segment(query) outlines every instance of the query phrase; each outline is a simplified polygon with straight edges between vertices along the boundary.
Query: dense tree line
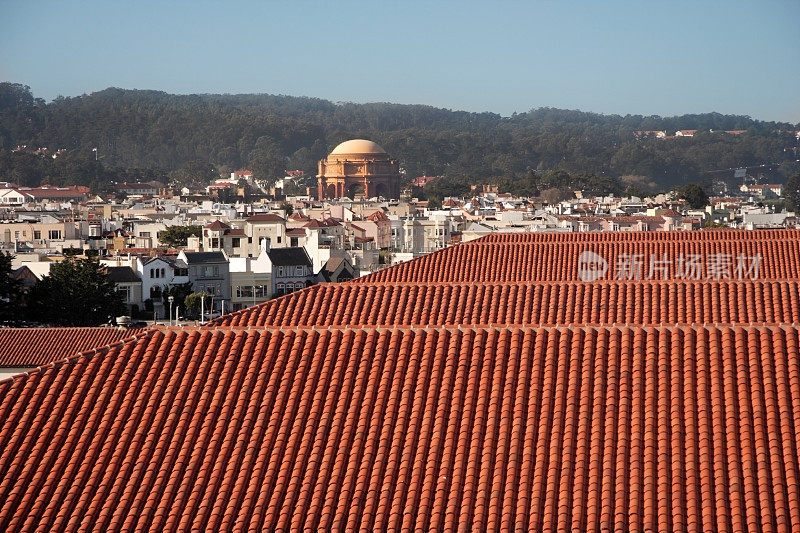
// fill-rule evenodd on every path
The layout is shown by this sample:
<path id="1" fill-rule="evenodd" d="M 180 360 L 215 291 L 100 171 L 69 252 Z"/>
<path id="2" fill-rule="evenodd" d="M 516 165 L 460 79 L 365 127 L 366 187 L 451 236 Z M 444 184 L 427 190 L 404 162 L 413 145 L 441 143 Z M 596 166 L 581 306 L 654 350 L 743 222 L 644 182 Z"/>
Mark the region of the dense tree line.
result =
<path id="1" fill-rule="evenodd" d="M 642 176 L 663 190 L 686 183 L 708 180 L 707 171 L 765 164 L 779 165 L 771 179 L 786 179 L 797 171 L 797 140 L 786 132 L 800 129 L 799 125 L 758 121 L 747 117 L 713 113 L 675 117 L 603 115 L 585 112 L 543 108 L 506 117 L 491 113 L 471 113 L 418 105 L 334 103 L 319 99 L 259 94 L 237 95 L 173 95 L 156 91 L 109 89 L 73 98 L 58 98 L 49 103 L 34 97 L 27 86 L 0 82 L 0 170 L 7 178 L 34 183 L 45 179 L 57 183 L 77 174 L 88 185 L 150 173 L 156 179 L 170 177 L 189 183 L 208 168 L 221 173 L 246 166 L 260 179 L 273 180 L 288 168 L 304 170 L 309 177 L 316 173 L 316 162 L 340 142 L 357 136 L 375 140 L 400 162 L 408 178 L 420 175 L 444 175 L 443 187 L 463 189 L 462 183 L 529 183 L 521 188 L 542 190 L 538 181 L 549 172 L 563 172 L 578 176 Z M 79 169 L 71 174 L 58 163 L 37 164 L 8 154 L 10 149 L 21 144 L 74 151 L 70 164 Z M 700 129 L 694 137 L 673 139 L 635 138 L 636 130 Z M 723 132 L 734 129 L 747 131 L 737 137 Z M 95 146 L 100 157 L 93 167 Z"/>
<path id="2" fill-rule="evenodd" d="M 26 289 L 21 282 L 11 276 L 13 255 L 0 252 L 0 325 L 41 324 L 55 326 L 95 326 L 108 323 L 125 312 L 123 298 L 109 279 L 106 269 L 98 262 L 97 257 L 81 259 L 74 256 L 79 250 L 73 250 L 66 259 L 51 266 L 50 273 L 30 289 Z"/>

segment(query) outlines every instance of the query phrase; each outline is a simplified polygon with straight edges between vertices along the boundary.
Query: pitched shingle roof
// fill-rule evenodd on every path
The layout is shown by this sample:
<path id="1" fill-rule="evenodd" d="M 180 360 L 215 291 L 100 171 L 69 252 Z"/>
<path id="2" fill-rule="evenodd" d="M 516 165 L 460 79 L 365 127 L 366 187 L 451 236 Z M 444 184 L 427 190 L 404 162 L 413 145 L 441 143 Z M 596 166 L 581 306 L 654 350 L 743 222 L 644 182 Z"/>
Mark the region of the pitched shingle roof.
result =
<path id="1" fill-rule="evenodd" d="M 312 266 L 312 264 L 307 253 L 303 247 L 288 247 L 286 248 L 273 248 L 267 253 L 273 265 L 278 266 L 295 266 L 299 265 Z"/>
<path id="2" fill-rule="evenodd" d="M 191 265 L 206 263 L 226 262 L 225 256 L 222 252 L 216 251 L 209 252 L 184 252 L 185 254 L 187 263 Z"/>
<path id="3" fill-rule="evenodd" d="M 141 280 L 133 269 L 128 266 L 122 266 L 118 267 L 107 267 L 108 277 L 111 282 L 116 283 L 130 283 L 141 282 Z"/>

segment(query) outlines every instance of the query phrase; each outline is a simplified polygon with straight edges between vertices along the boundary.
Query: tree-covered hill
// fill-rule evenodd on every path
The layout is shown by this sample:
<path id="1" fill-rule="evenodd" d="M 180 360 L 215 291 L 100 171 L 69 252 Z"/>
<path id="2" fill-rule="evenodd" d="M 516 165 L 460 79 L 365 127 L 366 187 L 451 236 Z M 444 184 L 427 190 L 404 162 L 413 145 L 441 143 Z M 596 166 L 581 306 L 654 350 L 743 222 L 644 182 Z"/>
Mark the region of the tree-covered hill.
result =
<path id="1" fill-rule="evenodd" d="M 778 165 L 773 178 L 785 178 L 797 171 L 797 140 L 792 133 L 799 125 L 759 121 L 746 117 L 714 113 L 674 117 L 601 115 L 587 112 L 542 108 L 507 117 L 491 113 L 470 113 L 420 105 L 332 103 L 321 99 L 260 94 L 230 95 L 172 95 L 159 91 L 108 89 L 87 95 L 45 102 L 33 96 L 27 86 L 0 82 L 0 173 L 16 172 L 15 179 L 35 186 L 37 180 L 68 180 L 69 170 L 53 170 L 50 163 L 40 163 L 38 171 L 18 168 L 22 155 L 9 153 L 14 146 L 64 148 L 73 154 L 74 166 L 91 167 L 92 148 L 98 147 L 99 165 L 88 169 L 93 184 L 125 173 L 124 169 L 148 169 L 154 175 L 208 162 L 219 171 L 247 167 L 262 179 L 274 179 L 289 167 L 314 175 L 317 161 L 342 140 L 359 137 L 375 140 L 400 161 L 409 178 L 419 175 L 443 175 L 458 189 L 471 182 L 523 183 L 533 175 L 549 171 L 602 176 L 636 175 L 664 189 L 689 181 L 704 181 L 711 170 L 766 164 Z M 650 137 L 636 138 L 636 130 L 666 130 L 670 134 L 679 129 L 700 129 L 694 137 L 663 140 Z M 747 130 L 741 135 L 726 134 L 723 130 Z"/>

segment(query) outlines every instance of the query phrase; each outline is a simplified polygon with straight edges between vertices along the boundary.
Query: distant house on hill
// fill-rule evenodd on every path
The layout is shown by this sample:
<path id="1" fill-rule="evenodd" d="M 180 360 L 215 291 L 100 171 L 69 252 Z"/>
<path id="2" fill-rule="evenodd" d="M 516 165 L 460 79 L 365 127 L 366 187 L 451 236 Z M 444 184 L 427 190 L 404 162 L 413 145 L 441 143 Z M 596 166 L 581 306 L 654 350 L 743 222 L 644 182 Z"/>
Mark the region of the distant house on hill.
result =
<path id="1" fill-rule="evenodd" d="M 231 172 L 230 179 L 234 181 L 238 182 L 239 179 L 244 179 L 249 181 L 253 179 L 253 174 L 250 170 L 242 169 Z"/>
<path id="2" fill-rule="evenodd" d="M 129 196 L 156 196 L 158 193 L 158 187 L 150 183 L 129 183 L 125 182 L 117 185 L 115 189 L 119 192 Z"/>
<path id="3" fill-rule="evenodd" d="M 24 193 L 12 188 L 0 188 L 0 207 L 18 207 L 28 202 L 34 201 L 34 197 L 30 194 Z"/>
<path id="4" fill-rule="evenodd" d="M 421 176 L 413 179 L 413 186 L 417 187 L 424 188 L 431 182 L 439 178 L 435 176 Z"/>
<path id="5" fill-rule="evenodd" d="M 35 201 L 45 201 L 67 202 L 72 201 L 81 202 L 87 200 L 90 190 L 88 187 L 82 186 L 56 187 L 48 185 L 42 185 L 41 187 L 33 188 L 19 188 L 19 192 L 27 194 L 33 197 Z"/>

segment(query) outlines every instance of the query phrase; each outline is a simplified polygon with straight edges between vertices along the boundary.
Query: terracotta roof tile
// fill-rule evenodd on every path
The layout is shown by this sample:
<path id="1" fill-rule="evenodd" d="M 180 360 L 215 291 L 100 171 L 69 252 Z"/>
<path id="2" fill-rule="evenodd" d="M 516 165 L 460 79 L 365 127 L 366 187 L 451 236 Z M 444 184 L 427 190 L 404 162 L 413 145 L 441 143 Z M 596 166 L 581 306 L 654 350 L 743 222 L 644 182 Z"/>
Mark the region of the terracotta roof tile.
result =
<path id="1" fill-rule="evenodd" d="M 800 308 L 797 231 L 491 235 L 344 284 L 315 286 L 223 318 L 206 328 L 153 328 L 127 340 L 56 361 L 0 384 L 0 527 L 4 530 L 448 530 L 468 528 L 479 530 L 784 531 L 800 530 Z M 577 257 L 588 249 L 604 256 L 613 266 L 622 254 L 762 254 L 763 273 L 757 280 L 621 280 L 577 281 Z"/>
<path id="2" fill-rule="evenodd" d="M 775 239 L 762 238 L 732 239 L 720 238 L 688 239 L 600 240 L 578 239 L 570 241 L 561 239 L 521 242 L 508 238 L 498 242 L 482 239 L 449 247 L 356 279 L 355 283 L 378 282 L 519 282 L 542 281 L 575 281 L 579 279 L 578 263 L 582 252 L 591 251 L 606 260 L 609 266 L 605 279 L 613 278 L 618 271 L 616 267 L 627 259 L 640 263 L 640 278 L 644 279 L 650 271 L 651 258 L 673 261 L 668 276 L 673 277 L 680 256 L 687 260 L 696 255 L 703 266 L 696 274 L 702 279 L 708 276 L 708 263 L 715 257 L 726 257 L 731 264 L 727 275 L 735 278 L 736 259 L 740 254 L 745 258 L 760 257 L 758 279 L 800 279 L 800 243 L 800 233 L 793 238 Z"/>
<path id="3" fill-rule="evenodd" d="M 108 345 L 141 332 L 141 329 L 123 329 L 112 327 L 74 327 L 70 328 L 0 328 L 0 366 L 11 367 L 35 367 L 65 358 L 80 352 Z"/>
<path id="4" fill-rule="evenodd" d="M 246 221 L 251 223 L 256 222 L 277 222 L 281 223 L 286 221 L 278 215 L 270 213 L 257 213 L 247 218 Z"/>
<path id="5" fill-rule="evenodd" d="M 657 281 L 643 282 L 627 281 L 511 283 L 361 283 L 319 284 L 216 319 L 207 327 L 228 326 L 268 326 L 451 325 L 467 324 L 566 325 L 600 324 L 613 325 L 707 324 L 800 323 L 800 281 L 721 281 Z"/>
<path id="6" fill-rule="evenodd" d="M 227 224 L 218 220 L 216 220 L 204 226 L 204 229 L 218 230 L 222 230 L 231 229 L 230 225 Z"/>
<path id="7" fill-rule="evenodd" d="M 6 530 L 33 529 L 242 530 L 449 529 L 463 523 L 482 530 L 792 530 L 800 524 L 797 477 L 800 418 L 797 386 L 800 330 L 797 326 L 711 327 L 445 328 L 360 328 L 155 330 L 136 340 L 61 362 L 0 385 L 0 522 Z"/>

